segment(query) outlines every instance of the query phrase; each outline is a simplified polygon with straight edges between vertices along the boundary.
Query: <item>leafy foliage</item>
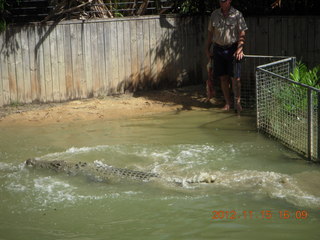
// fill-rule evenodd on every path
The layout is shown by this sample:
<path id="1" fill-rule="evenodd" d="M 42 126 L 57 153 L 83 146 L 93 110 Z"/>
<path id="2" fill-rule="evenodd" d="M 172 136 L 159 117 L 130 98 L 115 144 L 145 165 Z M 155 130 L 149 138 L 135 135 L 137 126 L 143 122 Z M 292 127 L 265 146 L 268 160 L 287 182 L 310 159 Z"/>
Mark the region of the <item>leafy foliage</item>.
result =
<path id="1" fill-rule="evenodd" d="M 4 14 L 6 1 L 4 0 L 0 0 L 0 17 L 1 15 L 0 20 L 0 32 L 4 30 L 5 28 L 6 30 L 6 22 L 4 18 Z"/>
<path id="2" fill-rule="evenodd" d="M 320 65 L 315 67 L 314 68 L 309 70 L 306 65 L 301 62 L 298 62 L 296 67 L 293 72 L 293 73 L 290 74 L 292 80 L 293 80 L 300 83 L 308 85 L 313 87 L 320 88 Z"/>
<path id="3" fill-rule="evenodd" d="M 175 6 L 174 4 L 173 12 L 179 13 L 185 15 L 189 15 L 200 14 L 206 12 L 208 9 L 208 2 L 210 1 L 194 0 L 177 0 L 179 1 L 175 1 Z"/>
<path id="4" fill-rule="evenodd" d="M 307 89 L 299 85 L 291 83 L 292 84 L 288 83 L 280 88 L 275 90 L 279 106 L 285 110 L 288 114 L 292 114 L 296 113 L 300 111 L 306 111 L 308 107 L 308 100 Z M 291 79 L 296 82 L 320 89 L 320 65 L 312 69 L 308 69 L 306 65 L 301 62 L 298 62 L 294 70 L 290 75 Z M 313 94 L 313 101 L 316 101 L 316 96 L 317 95 Z"/>
<path id="5" fill-rule="evenodd" d="M 233 0 L 232 3 L 233 6 L 238 9 L 245 15 L 306 15 L 312 14 L 319 15 L 320 1 L 316 0 L 284 0 L 280 1 L 278 0 L 253 0 L 249 1 L 245 0 Z M 206 14 L 210 13 L 214 9 L 219 7 L 219 0 L 171 0 L 171 2 L 175 2 L 173 12 L 177 13 L 190 15 L 195 14 Z"/>

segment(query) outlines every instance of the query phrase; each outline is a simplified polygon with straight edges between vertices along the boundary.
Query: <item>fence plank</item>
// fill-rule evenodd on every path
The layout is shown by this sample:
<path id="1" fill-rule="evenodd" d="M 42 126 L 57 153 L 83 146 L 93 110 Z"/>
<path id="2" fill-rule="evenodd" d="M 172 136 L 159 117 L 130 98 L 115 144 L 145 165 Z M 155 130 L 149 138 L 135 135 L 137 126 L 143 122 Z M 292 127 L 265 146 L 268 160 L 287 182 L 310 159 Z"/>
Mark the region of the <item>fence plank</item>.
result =
<path id="1" fill-rule="evenodd" d="M 294 34 L 294 54 L 296 55 L 303 56 L 301 55 L 302 51 L 301 46 L 302 46 L 303 38 L 302 33 L 303 35 L 304 31 L 302 28 L 302 24 L 300 18 L 301 17 L 295 17 L 294 20 L 294 27 L 295 25 Z M 298 58 L 298 60 L 303 60 L 300 58 Z"/>
<path id="2" fill-rule="evenodd" d="M 52 89 L 52 97 L 53 101 L 58 102 L 60 101 L 60 91 L 59 80 L 58 61 L 58 57 L 57 48 L 58 50 L 57 41 L 57 28 L 53 29 L 49 37 L 50 48 L 51 68 Z"/>
<path id="3" fill-rule="evenodd" d="M 123 83 L 123 90 L 125 90 L 126 91 L 128 87 L 128 82 L 132 74 L 131 63 L 132 62 L 131 55 L 131 49 L 130 45 L 131 41 L 131 33 L 130 22 L 125 21 L 125 22 L 122 23 L 124 24 L 123 28 L 124 34 L 123 32 L 124 42 L 124 70 L 123 68 L 124 74 L 124 79 L 122 79 Z"/>
<path id="4" fill-rule="evenodd" d="M 118 51 L 117 31 L 117 23 L 115 22 L 110 22 L 111 38 L 111 77 L 109 93 L 111 94 L 116 93 L 116 85 L 119 81 L 119 70 Z"/>
<path id="5" fill-rule="evenodd" d="M 259 48 L 257 50 L 256 54 L 267 55 L 269 54 L 268 37 L 268 26 L 269 26 L 268 22 L 268 18 L 264 17 L 260 17 L 262 18 L 258 18 L 257 26 L 256 31 L 257 29 L 257 35 L 256 39 L 259 44 Z"/>
<path id="6" fill-rule="evenodd" d="M 0 107 L 4 105 L 4 95 L 3 97 L 4 91 L 4 87 L 3 85 L 5 76 L 7 71 L 6 66 L 6 60 L 5 47 L 4 49 L 5 43 L 5 34 L 3 33 L 1 34 L 0 35 L 0 46 L 2 46 L 0 49 L 0 63 L 1 61 L 0 68 Z"/>
<path id="7" fill-rule="evenodd" d="M 137 53 L 138 59 L 137 57 L 138 67 L 138 75 L 136 80 L 139 84 L 139 87 L 141 87 L 141 84 L 144 80 L 144 58 L 143 51 L 144 53 L 143 47 L 144 49 L 143 38 L 143 20 L 138 20 L 137 23 Z"/>
<path id="8" fill-rule="evenodd" d="M 277 17 L 276 19 L 275 17 L 274 28 L 275 28 L 274 33 L 274 54 L 271 55 L 285 56 L 285 52 L 283 51 L 283 47 L 281 39 L 282 31 L 282 19 L 281 17 Z M 269 25 L 270 27 L 270 24 Z"/>
<path id="9" fill-rule="evenodd" d="M 167 27 L 166 28 L 167 21 L 165 17 L 162 21 L 162 23 L 160 20 L 160 32 L 158 33 L 161 40 L 160 42 L 160 46 L 159 46 L 161 50 L 160 55 L 161 53 L 161 60 L 160 65 L 162 65 L 162 69 L 158 69 L 161 71 L 161 77 L 160 81 L 164 83 L 165 85 L 168 81 L 168 58 L 169 50 L 168 52 L 169 47 L 169 43 Z"/>
<path id="10" fill-rule="evenodd" d="M 290 22 L 292 24 L 288 24 L 287 26 L 288 42 L 287 43 L 288 55 L 291 56 L 295 56 L 295 40 L 296 36 L 295 36 L 297 33 L 294 21 L 294 19 L 290 18 L 289 20 L 288 18 L 288 23 Z"/>
<path id="11" fill-rule="evenodd" d="M 269 18 L 268 21 L 268 25 L 267 23 L 268 29 L 268 55 L 277 55 L 276 52 L 276 46 L 275 31 L 275 24 L 276 20 L 273 18 Z"/>
<path id="12" fill-rule="evenodd" d="M 111 62 L 112 64 L 111 55 L 111 33 L 110 24 L 109 22 L 106 24 L 104 24 L 104 30 L 105 54 L 105 65 L 104 65 L 106 77 L 105 77 L 103 86 L 103 90 L 105 94 L 108 94 L 108 92 L 110 88 L 110 83 L 112 79 L 112 75 Z M 129 38 L 130 40 L 130 36 L 128 36 Z"/>
<path id="13" fill-rule="evenodd" d="M 174 19 L 174 32 L 173 36 L 174 40 L 174 44 L 176 49 L 176 55 L 175 53 L 176 63 L 175 67 L 176 71 L 175 70 L 176 74 L 175 78 L 177 83 L 176 83 L 179 87 L 185 80 L 185 72 L 183 69 L 183 55 L 184 47 L 182 44 L 183 35 L 181 33 L 181 21 L 178 20 L 180 19 Z M 204 47 L 206 45 L 203 45 L 203 49 Z"/>
<path id="14" fill-rule="evenodd" d="M 37 79 L 36 55 L 36 37 L 35 26 L 30 26 L 27 30 L 27 36 L 29 48 L 29 53 L 28 51 L 29 57 L 30 77 L 30 94 L 29 92 L 31 102 L 37 101 L 38 99 L 37 93 L 38 93 Z"/>
<path id="15" fill-rule="evenodd" d="M 256 35 L 254 34 L 255 32 L 255 19 L 251 18 L 247 18 L 249 19 L 246 19 L 246 23 L 248 28 L 248 31 L 246 33 L 246 41 L 244 47 L 244 53 L 249 55 L 254 53 L 255 51 L 254 46 L 255 48 L 254 40 Z"/>
<path id="16" fill-rule="evenodd" d="M 99 95 L 105 95 L 104 89 L 105 73 L 105 47 L 104 32 L 103 23 L 99 23 L 101 22 L 97 23 L 96 22 L 97 32 L 97 53 L 96 57 L 100 60 L 97 63 L 97 67 L 99 79 L 99 84 L 98 89 Z"/>
<path id="17" fill-rule="evenodd" d="M 115 87 L 117 92 L 123 93 L 124 91 L 124 87 L 123 82 L 125 78 L 125 57 L 124 38 L 124 28 L 122 20 L 121 22 L 119 22 L 121 21 L 117 22 L 117 43 L 118 49 L 117 53 L 118 57 L 118 64 L 119 68 L 118 71 L 119 77 L 117 82 L 116 83 Z"/>
<path id="18" fill-rule="evenodd" d="M 288 55 L 288 40 L 289 42 L 288 35 L 288 17 L 281 17 L 281 28 L 280 39 L 282 51 L 281 55 L 286 56 Z"/>
<path id="19" fill-rule="evenodd" d="M 153 86 L 153 84 L 152 80 L 150 76 L 151 72 L 150 67 L 150 37 L 149 20 L 142 20 L 142 24 L 143 40 L 143 54 L 144 58 L 142 63 L 143 65 L 143 75 L 144 81 L 148 81 L 151 86 Z"/>
<path id="20" fill-rule="evenodd" d="M 193 64 L 193 54 L 194 56 L 193 47 L 193 41 L 190 37 L 192 33 L 191 32 L 191 28 L 188 27 L 189 23 L 188 22 L 188 17 L 187 19 L 185 29 L 185 44 L 187 51 L 189 51 L 188 55 L 190 56 L 188 57 L 186 57 L 185 66 L 186 69 L 188 69 L 187 75 L 187 79 L 188 81 L 192 81 L 193 79 L 193 73 L 194 69 Z"/>
<path id="21" fill-rule="evenodd" d="M 167 45 L 166 63 L 167 67 L 167 76 L 168 82 L 172 87 L 174 82 L 177 80 L 177 76 L 178 76 L 176 69 L 178 63 L 180 59 L 179 52 L 179 48 L 177 44 L 177 38 L 175 33 L 176 29 L 175 27 L 174 18 L 167 18 L 167 25 L 166 30 L 168 47 Z M 196 58 L 194 58 L 194 63 L 196 60 Z"/>
<path id="22" fill-rule="evenodd" d="M 64 25 L 64 47 L 65 67 L 66 72 L 65 70 L 66 87 L 65 85 L 66 91 L 66 95 L 67 99 L 74 99 L 73 82 L 73 70 L 72 57 L 71 38 L 70 25 Z"/>
<path id="23" fill-rule="evenodd" d="M 64 25 L 60 25 L 56 27 L 57 40 L 56 38 L 57 44 L 57 51 L 58 71 L 58 83 L 57 83 L 59 86 L 59 97 L 60 101 L 64 101 L 67 99 L 66 92 L 66 78 L 65 59 L 64 48 L 65 44 L 64 37 Z"/>
<path id="24" fill-rule="evenodd" d="M 156 38 L 156 24 L 154 19 L 153 18 L 150 22 L 149 20 L 149 26 L 150 32 L 149 30 L 150 36 L 150 77 L 151 81 L 153 81 L 156 86 L 157 84 L 157 78 L 156 59 L 156 49 L 157 45 Z"/>
<path id="25" fill-rule="evenodd" d="M 15 72 L 16 76 L 16 82 L 17 98 L 17 102 L 22 103 L 26 102 L 25 101 L 24 92 L 25 91 L 24 87 L 23 68 L 23 62 L 22 55 L 23 47 L 21 43 L 21 30 L 19 29 L 15 29 L 17 30 L 14 35 L 15 40 L 14 40 L 16 43 L 14 51 L 14 64 L 13 68 Z"/>
<path id="26" fill-rule="evenodd" d="M 82 21 L 82 23 L 78 25 L 79 29 L 79 30 L 81 33 L 80 43 L 81 47 L 81 62 L 80 60 L 81 65 L 81 69 L 80 84 L 80 97 L 82 98 L 86 98 L 88 97 L 87 84 L 86 72 L 86 68 L 85 63 L 86 65 L 85 58 L 85 52 L 86 54 L 85 45 L 85 25 Z"/>
<path id="27" fill-rule="evenodd" d="M 318 28 L 320 27 L 316 25 L 316 20 L 313 18 L 308 17 L 306 20 L 307 22 L 307 27 L 306 25 L 307 31 L 307 41 L 306 52 L 308 63 L 308 64 L 310 67 L 315 65 L 316 62 L 314 57 L 315 49 L 315 43 L 316 35 L 315 37 L 316 32 L 316 28 Z"/>
<path id="28" fill-rule="evenodd" d="M 308 46 L 307 48 L 308 40 L 308 34 L 307 29 L 308 31 L 307 23 L 307 19 L 303 18 L 304 17 L 299 17 L 300 27 L 300 36 L 301 34 L 300 42 L 300 46 L 298 46 L 300 49 L 300 55 L 304 56 L 302 58 L 302 59 L 306 64 L 308 61 L 307 56 L 308 58 Z"/>
<path id="29" fill-rule="evenodd" d="M 320 27 L 319 29 L 320 23 L 320 19 L 318 18 L 314 18 L 315 22 L 314 29 L 315 27 L 315 37 L 314 41 L 315 43 L 314 52 L 314 56 L 315 62 L 314 66 L 316 65 L 320 65 Z"/>
<path id="30" fill-rule="evenodd" d="M 81 50 L 81 46 L 79 46 L 79 38 L 80 38 L 78 30 L 78 24 L 70 24 L 70 31 L 71 43 L 73 44 L 70 44 L 71 50 L 71 62 L 72 66 L 73 82 L 72 89 L 73 95 L 72 93 L 73 98 L 78 99 L 80 98 L 80 80 L 81 72 L 80 68 L 82 67 L 80 61 L 81 63 L 81 57 L 79 57 L 79 51 L 80 53 L 79 47 Z"/>
<path id="31" fill-rule="evenodd" d="M 44 81 L 43 60 L 42 41 L 41 42 L 42 36 L 42 27 L 38 27 L 40 28 L 35 28 L 35 62 L 35 71 L 36 90 L 37 100 L 40 102 L 45 102 L 45 89 L 43 81 Z"/>
<path id="32" fill-rule="evenodd" d="M 50 32 L 50 27 L 46 26 L 44 27 L 43 44 L 44 64 L 44 75 L 45 89 L 46 89 L 45 93 L 46 101 L 51 102 L 53 101 L 53 91 L 52 72 L 51 68 L 52 64 L 52 61 L 50 49 L 51 49 L 50 44 L 50 35 L 52 35 L 52 32 Z"/>
<path id="33" fill-rule="evenodd" d="M 76 79 L 76 86 L 78 94 L 78 98 L 86 98 L 87 96 L 87 88 L 85 76 L 85 72 L 86 68 L 85 69 L 84 54 L 85 50 L 84 49 L 84 23 L 82 23 L 76 25 L 77 38 L 77 42 L 76 63 L 75 69 L 78 71 L 78 79 Z M 102 65 L 104 62 L 103 60 Z"/>
<path id="34" fill-rule="evenodd" d="M 85 95 L 88 97 L 92 97 L 93 95 L 93 91 L 92 72 L 92 63 L 91 42 L 90 29 L 91 25 L 87 23 L 85 23 L 84 25 L 83 23 L 83 28 L 84 34 L 83 38 L 84 58 L 84 68 L 85 74 L 86 88 Z"/>
<path id="35" fill-rule="evenodd" d="M 92 86 L 93 96 L 97 97 L 99 94 L 100 82 L 98 58 L 97 59 L 98 53 L 97 43 L 98 39 L 97 32 L 97 28 L 96 23 L 92 23 L 90 27 L 90 35 L 91 39 L 90 43 L 91 47 L 92 73 Z"/>
<path id="36" fill-rule="evenodd" d="M 180 55 L 180 63 L 181 65 L 182 73 L 181 77 L 183 81 L 189 81 L 189 77 L 188 72 L 189 69 L 187 65 L 188 61 L 188 53 L 187 38 L 187 34 L 186 28 L 187 30 L 187 25 L 185 21 L 178 20 L 180 21 L 180 23 L 179 32 L 181 48 L 180 49 L 181 54 Z M 207 30 L 207 24 L 205 27 L 206 27 Z"/>
<path id="37" fill-rule="evenodd" d="M 158 80 L 156 81 L 160 84 L 158 85 L 161 86 L 161 83 L 164 77 L 163 78 L 164 73 L 164 69 L 165 53 L 166 51 L 165 47 L 166 45 L 164 41 L 165 41 L 165 37 L 162 32 L 161 23 L 161 19 L 160 17 L 160 21 L 157 21 L 156 26 L 156 38 L 157 46 L 156 57 L 157 61 L 156 62 L 158 75 L 157 78 Z"/>
<path id="38" fill-rule="evenodd" d="M 10 96 L 10 91 L 9 76 L 8 67 L 9 69 L 8 63 L 9 63 L 8 59 L 9 51 L 9 46 L 8 46 L 11 41 L 8 41 L 8 31 L 4 31 L 2 34 L 3 38 L 3 45 L 2 45 L 0 58 L 1 62 L 0 67 L 2 75 L 1 73 L 2 86 L 3 104 L 3 105 L 7 105 L 11 103 Z"/>
<path id="39" fill-rule="evenodd" d="M 28 34 L 28 30 L 26 29 L 21 29 L 21 39 L 22 67 L 22 73 L 24 85 L 23 98 L 24 98 L 23 102 L 25 103 L 29 103 L 32 101 L 31 96 L 31 88 L 30 71 L 30 57 L 29 59 L 30 54 L 29 47 Z"/>
<path id="40" fill-rule="evenodd" d="M 189 18 L 189 20 L 192 25 L 194 24 L 195 26 L 194 28 L 190 28 L 189 38 L 191 39 L 190 44 L 191 44 L 190 47 L 192 53 L 192 57 L 193 61 L 191 61 L 192 65 L 192 73 L 190 81 L 191 84 L 195 84 L 197 81 L 197 73 L 198 55 L 199 57 L 198 51 L 200 51 L 196 48 L 193 47 L 198 45 L 198 40 L 196 35 L 198 35 L 200 30 L 199 26 L 195 21 L 194 23 L 192 18 Z M 191 36 L 195 36 L 196 37 L 191 37 Z"/>
<path id="41" fill-rule="evenodd" d="M 130 80 L 129 89 L 133 91 L 135 90 L 137 86 L 137 82 L 138 76 L 137 76 L 139 72 L 138 55 L 137 35 L 137 21 L 130 21 L 131 47 L 131 66 L 132 72 L 129 82 Z"/>
<path id="42" fill-rule="evenodd" d="M 7 57 L 8 63 L 8 72 L 9 86 L 10 98 L 10 102 L 16 102 L 18 101 L 17 92 L 16 72 L 15 70 L 16 66 L 15 57 L 16 46 L 18 46 L 18 43 L 15 36 L 15 29 L 11 29 L 8 31 L 10 40 L 10 45 L 8 51 L 8 59 Z"/>
<path id="43" fill-rule="evenodd" d="M 315 18 L 316 22 L 314 26 L 315 26 L 315 33 L 316 31 L 315 38 L 315 46 L 314 51 L 315 49 L 314 56 L 315 61 L 318 61 L 315 63 L 319 65 L 320 53 L 320 27 L 319 29 L 320 24 L 320 20 L 319 18 Z"/>

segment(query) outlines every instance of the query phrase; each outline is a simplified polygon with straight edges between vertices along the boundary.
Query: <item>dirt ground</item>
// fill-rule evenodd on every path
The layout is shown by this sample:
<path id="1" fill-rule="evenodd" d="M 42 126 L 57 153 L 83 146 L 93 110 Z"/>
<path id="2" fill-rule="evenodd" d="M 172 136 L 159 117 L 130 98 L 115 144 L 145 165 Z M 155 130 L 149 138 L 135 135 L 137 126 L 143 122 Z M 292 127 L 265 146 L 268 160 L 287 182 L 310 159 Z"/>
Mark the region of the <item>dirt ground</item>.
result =
<path id="1" fill-rule="evenodd" d="M 192 86 L 167 90 L 136 92 L 138 93 L 111 96 L 107 96 L 103 98 L 95 98 L 79 100 L 61 103 L 36 104 L 14 105 L 6 106 L 0 108 L 0 126 L 17 125 L 40 125 L 56 123 L 62 123 L 74 121 L 105 120 L 112 120 L 124 118 L 128 118 L 167 112 L 175 112 L 192 110 L 197 109 L 207 109 L 221 106 L 221 99 L 214 98 L 209 102 L 205 102 L 206 97 L 204 84 L 203 85 Z"/>

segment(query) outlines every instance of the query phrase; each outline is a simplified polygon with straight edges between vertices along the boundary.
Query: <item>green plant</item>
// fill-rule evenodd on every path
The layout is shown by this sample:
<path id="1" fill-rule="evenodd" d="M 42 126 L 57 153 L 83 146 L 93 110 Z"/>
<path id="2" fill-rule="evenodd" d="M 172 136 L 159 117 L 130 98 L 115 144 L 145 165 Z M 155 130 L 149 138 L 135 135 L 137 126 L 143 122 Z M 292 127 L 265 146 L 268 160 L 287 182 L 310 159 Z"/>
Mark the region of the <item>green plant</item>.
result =
<path id="1" fill-rule="evenodd" d="M 116 17 L 124 17 L 124 15 L 117 11 L 114 13 L 115 18 Z"/>
<path id="2" fill-rule="evenodd" d="M 16 108 L 20 106 L 23 106 L 24 104 L 18 101 L 15 101 L 11 102 L 9 106 L 12 107 L 16 107 Z"/>
<path id="3" fill-rule="evenodd" d="M 185 15 L 190 15 L 202 13 L 204 12 L 206 8 L 205 6 L 205 2 L 201 0 L 191 0 L 193 1 L 187 0 L 181 0 L 177 2 L 178 6 L 178 12 Z"/>
<path id="4" fill-rule="evenodd" d="M 6 21 L 2 19 L 0 19 L 0 32 L 4 31 L 6 28 Z"/>
<path id="5" fill-rule="evenodd" d="M 302 111 L 307 111 L 308 105 L 308 97 L 306 88 L 296 84 L 290 83 L 286 83 L 286 84 L 274 90 L 277 97 L 276 96 L 277 101 L 277 105 L 286 112 L 291 115 L 294 115 Z M 316 88 L 320 88 L 320 65 L 309 70 L 306 65 L 299 61 L 291 74 L 290 72 L 290 76 L 293 81 Z M 317 97 L 313 93 L 313 98 Z"/>
<path id="6" fill-rule="evenodd" d="M 308 85 L 313 87 L 320 88 L 320 65 L 315 67 L 314 68 L 309 70 L 306 65 L 301 62 L 298 62 L 297 65 L 294 70 L 293 73 L 290 74 L 292 80 L 293 80 L 300 83 Z"/>

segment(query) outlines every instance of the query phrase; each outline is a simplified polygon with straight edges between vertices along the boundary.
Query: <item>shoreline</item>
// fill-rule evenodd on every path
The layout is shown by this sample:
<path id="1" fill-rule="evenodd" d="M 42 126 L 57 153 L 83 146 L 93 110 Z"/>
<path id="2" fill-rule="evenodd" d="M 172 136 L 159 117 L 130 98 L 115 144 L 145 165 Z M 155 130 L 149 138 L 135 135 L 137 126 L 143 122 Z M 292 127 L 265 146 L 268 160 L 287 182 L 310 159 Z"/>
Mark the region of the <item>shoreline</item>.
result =
<path id="1" fill-rule="evenodd" d="M 95 98 L 76 100 L 60 103 L 50 103 L 15 105 L 11 105 L 0 108 L 0 126 L 29 125 L 42 125 L 58 123 L 66 123 L 76 121 L 107 120 L 112 120 L 151 115 L 161 113 L 170 112 L 191 111 L 189 110 L 216 108 L 220 107 L 223 103 L 221 99 L 217 98 L 210 99 L 210 102 L 205 102 L 206 96 L 205 85 L 190 86 L 165 90 L 157 90 L 143 91 L 129 94 L 125 94 Z"/>

